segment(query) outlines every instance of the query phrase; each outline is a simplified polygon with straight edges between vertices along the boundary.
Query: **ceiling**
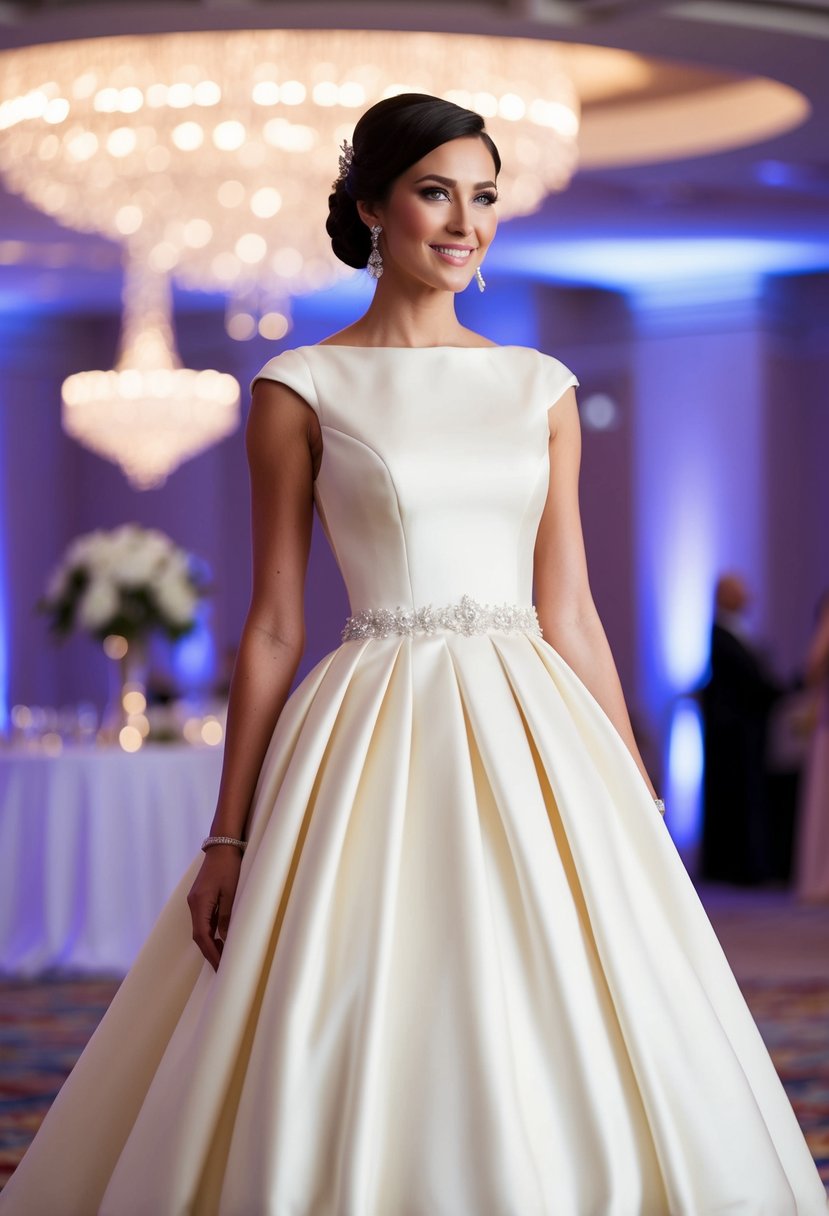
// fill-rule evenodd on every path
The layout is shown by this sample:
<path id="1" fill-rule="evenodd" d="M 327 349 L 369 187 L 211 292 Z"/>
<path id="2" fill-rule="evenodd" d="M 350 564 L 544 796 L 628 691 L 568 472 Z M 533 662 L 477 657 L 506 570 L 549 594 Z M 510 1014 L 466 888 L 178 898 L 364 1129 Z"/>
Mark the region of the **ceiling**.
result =
<path id="1" fill-rule="evenodd" d="M 689 3 L 643 0 L 451 0 L 438 4 L 325 2 L 286 5 L 275 0 L 191 0 L 77 4 L 70 0 L 0 0 L 0 48 L 106 34 L 211 28 L 299 27 L 432 29 L 439 31 L 515 34 L 626 50 L 675 62 L 654 72 L 646 89 L 652 102 L 674 87 L 693 92 L 700 68 L 745 77 L 760 75 L 793 87 L 808 99 L 810 115 L 793 129 L 738 149 L 611 167 L 584 162 L 564 193 L 550 196 L 536 215 L 505 224 L 487 263 L 493 273 L 635 291 L 658 283 L 829 271 L 829 0 L 784 3 L 767 0 L 697 0 Z M 32 310 L 116 310 L 120 284 L 120 251 L 104 239 L 70 232 L 0 188 L 0 312 L 22 307 Z"/>

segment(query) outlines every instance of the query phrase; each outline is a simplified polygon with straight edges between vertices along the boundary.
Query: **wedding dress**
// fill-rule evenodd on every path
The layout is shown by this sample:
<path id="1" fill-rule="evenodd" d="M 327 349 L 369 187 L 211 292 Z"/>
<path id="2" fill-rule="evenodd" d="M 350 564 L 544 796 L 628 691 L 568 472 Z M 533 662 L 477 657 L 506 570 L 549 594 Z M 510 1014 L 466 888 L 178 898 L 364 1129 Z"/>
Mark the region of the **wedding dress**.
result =
<path id="1" fill-rule="evenodd" d="M 1 1216 L 711 1216 L 816 1216 L 827 1211 L 826 1195 L 787 1097 L 666 827 L 624 743 L 589 692 L 540 633 L 532 602 L 532 551 L 549 481 L 548 410 L 577 378 L 556 359 L 527 348 L 354 348 L 318 345 L 280 354 L 259 375 L 292 386 L 319 415 L 324 443 L 315 503 L 348 588 L 351 614 L 341 644 L 317 663 L 284 706 L 262 767 L 227 943 L 216 974 L 193 945 L 186 897 L 202 855 L 185 875 L 0 1201 Z"/>

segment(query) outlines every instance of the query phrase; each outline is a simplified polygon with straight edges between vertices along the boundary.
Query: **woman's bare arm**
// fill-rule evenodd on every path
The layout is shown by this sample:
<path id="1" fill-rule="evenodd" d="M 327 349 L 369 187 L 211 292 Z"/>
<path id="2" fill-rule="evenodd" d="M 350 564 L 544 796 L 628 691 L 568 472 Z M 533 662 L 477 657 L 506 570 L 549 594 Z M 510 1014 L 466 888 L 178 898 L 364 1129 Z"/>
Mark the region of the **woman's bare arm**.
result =
<path id="1" fill-rule="evenodd" d="M 255 386 L 246 431 L 246 447 L 250 472 L 253 576 L 251 600 L 240 641 L 230 687 L 223 766 L 218 798 L 210 834 L 245 839 L 252 798 L 267 748 L 293 681 L 305 644 L 303 592 L 311 539 L 313 508 L 313 410 L 284 384 L 261 380 Z M 241 853 L 234 845 L 211 846 L 188 897 L 193 921 L 193 937 L 207 959 L 217 968 L 238 879 Z"/>
<path id="2" fill-rule="evenodd" d="M 656 793 L 637 746 L 613 656 L 590 591 L 578 499 L 578 485 L 581 454 L 581 434 L 575 391 L 571 386 L 549 412 L 550 438 L 549 442 L 550 474 L 548 493 L 537 536 L 534 557 L 534 579 L 537 611 L 544 637 L 562 657 L 592 694 L 624 740 L 654 797 Z"/>

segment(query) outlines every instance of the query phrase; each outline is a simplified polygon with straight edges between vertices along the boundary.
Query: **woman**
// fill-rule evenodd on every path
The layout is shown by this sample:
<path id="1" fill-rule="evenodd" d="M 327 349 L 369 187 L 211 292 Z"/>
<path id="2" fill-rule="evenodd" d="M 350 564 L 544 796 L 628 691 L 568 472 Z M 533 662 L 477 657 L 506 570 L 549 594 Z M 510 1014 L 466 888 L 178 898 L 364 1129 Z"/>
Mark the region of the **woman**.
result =
<path id="1" fill-rule="evenodd" d="M 804 772 L 797 838 L 796 889 L 798 897 L 805 902 L 829 902 L 829 592 L 825 592 L 820 599 L 816 614 L 816 624 L 806 661 L 805 681 L 814 690 L 815 720 Z"/>
<path id="2" fill-rule="evenodd" d="M 809 1216 L 826 1211 L 824 1192 L 790 1106 L 654 802 L 655 793 L 635 746 L 615 668 L 589 592 L 577 505 L 579 434 L 573 374 L 555 359 L 526 348 L 498 347 L 458 323 L 453 298 L 479 271 L 496 230 L 498 155 L 478 116 L 434 97 L 407 95 L 379 103 L 360 119 L 330 200 L 329 232 L 338 257 L 373 269 L 378 291 L 364 317 L 323 343 L 277 355 L 256 378 L 247 436 L 253 491 L 254 591 L 232 681 L 224 774 L 204 861 L 184 878 L 43 1127 L 0 1211 L 123 1216 L 655 1216 L 733 1212 Z M 342 641 L 286 699 L 304 642 L 302 596 L 314 500 L 349 588 L 351 612 Z M 197 952 L 182 907 L 187 888 Z"/>

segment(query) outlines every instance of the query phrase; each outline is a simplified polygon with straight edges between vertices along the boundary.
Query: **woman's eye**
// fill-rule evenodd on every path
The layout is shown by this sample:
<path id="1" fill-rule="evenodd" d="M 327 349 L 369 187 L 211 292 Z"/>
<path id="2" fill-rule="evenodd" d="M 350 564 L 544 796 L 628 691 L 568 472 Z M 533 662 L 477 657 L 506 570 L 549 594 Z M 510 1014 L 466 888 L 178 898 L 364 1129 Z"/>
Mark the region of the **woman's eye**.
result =
<path id="1" fill-rule="evenodd" d="M 439 187 L 428 187 L 421 191 L 421 195 L 425 198 L 429 199 L 442 198 L 448 198 L 448 193 L 445 188 Z M 497 202 L 497 195 L 490 192 L 485 192 L 475 197 L 474 202 L 482 202 L 486 205 L 492 205 Z"/>

